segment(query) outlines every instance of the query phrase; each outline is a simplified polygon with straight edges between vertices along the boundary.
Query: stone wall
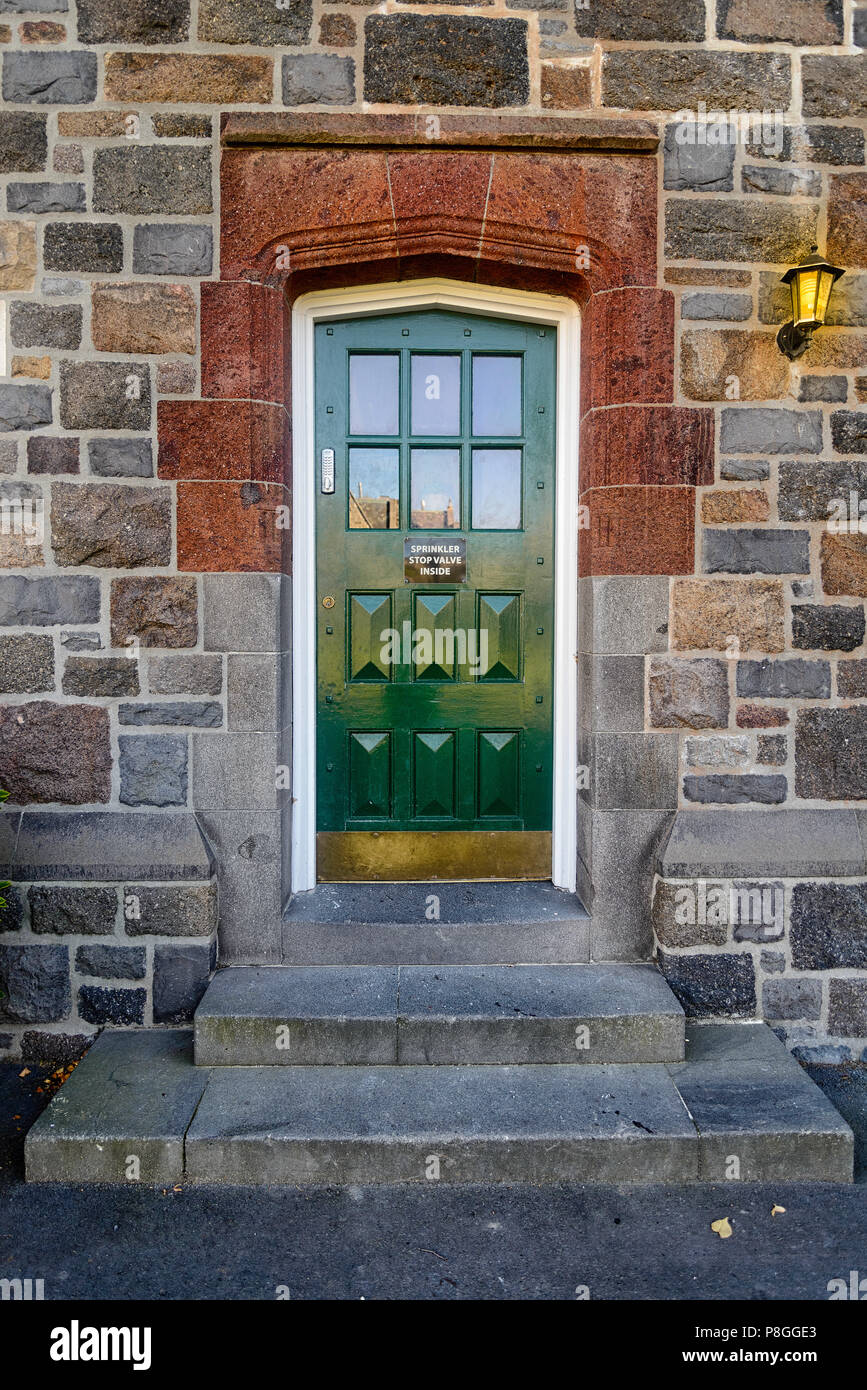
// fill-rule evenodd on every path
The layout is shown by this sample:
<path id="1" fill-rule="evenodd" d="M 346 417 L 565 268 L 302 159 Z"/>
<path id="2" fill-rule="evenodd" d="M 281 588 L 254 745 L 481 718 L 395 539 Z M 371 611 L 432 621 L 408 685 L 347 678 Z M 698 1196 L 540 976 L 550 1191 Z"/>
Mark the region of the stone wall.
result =
<path id="1" fill-rule="evenodd" d="M 867 801 L 867 535 L 828 527 L 829 509 L 867 502 L 867 172 L 867 6 L 841 0 L 550 0 L 499 0 L 471 7 L 308 0 L 18 0 L 0 0 L 0 301 L 6 357 L 0 377 L 0 783 L 10 791 L 9 812 L 196 813 L 217 865 L 223 959 L 273 959 L 285 866 L 288 791 L 275 786 L 274 768 L 289 762 L 285 677 L 287 536 L 275 519 L 289 498 L 284 470 L 288 433 L 285 343 L 269 286 L 239 286 L 230 227 L 220 248 L 220 126 L 226 112 L 454 116 L 495 138 L 503 117 L 640 118 L 656 130 L 656 278 L 611 316 L 605 357 L 585 355 L 582 436 L 600 467 L 581 479 L 591 524 L 582 537 L 582 749 L 590 784 L 581 791 L 579 880 L 600 925 L 599 953 L 648 954 L 654 877 L 677 811 L 735 815 L 756 807 L 832 809 Z M 778 276 L 816 242 L 848 272 L 835 290 L 829 325 L 794 365 L 778 354 L 773 338 L 788 309 Z M 806 969 L 795 952 L 741 941 L 676 943 L 661 929 L 662 963 L 696 1012 L 715 1012 L 721 994 L 692 994 L 666 962 L 681 952 L 706 955 L 704 970 L 752 972 L 753 1009 Z M 793 986 L 786 1001 L 793 1036 L 857 1048 L 866 1040 L 867 1021 Z M 37 931 L 26 878 L 21 917 L 2 923 L 0 990 L 31 951 L 69 951 L 62 934 Z M 858 892 L 846 899 L 852 935 L 842 977 L 866 988 L 867 942 Z M 105 989 L 82 940 L 71 957 L 74 990 Z M 744 131 L 712 118 L 716 110 L 768 114 Z M 0 1024 L 0 1047 L 19 1048 L 24 1019 Z M 130 951 L 121 917 L 99 944 Z M 603 198 L 589 209 L 603 234 L 614 213 Z M 777 871 L 795 899 L 799 873 Z M 150 952 L 143 987 L 155 990 Z"/>

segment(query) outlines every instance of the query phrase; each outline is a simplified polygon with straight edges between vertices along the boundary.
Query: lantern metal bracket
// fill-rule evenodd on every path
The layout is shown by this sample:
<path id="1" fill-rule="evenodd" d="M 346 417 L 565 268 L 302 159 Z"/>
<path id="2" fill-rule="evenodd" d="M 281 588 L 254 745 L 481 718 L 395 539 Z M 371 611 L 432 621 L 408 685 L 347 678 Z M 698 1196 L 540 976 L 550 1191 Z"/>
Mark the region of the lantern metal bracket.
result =
<path id="1" fill-rule="evenodd" d="M 780 351 L 790 360 L 794 361 L 804 354 L 810 346 L 812 339 L 812 330 L 806 331 L 797 328 L 792 319 L 780 327 L 776 340 Z"/>

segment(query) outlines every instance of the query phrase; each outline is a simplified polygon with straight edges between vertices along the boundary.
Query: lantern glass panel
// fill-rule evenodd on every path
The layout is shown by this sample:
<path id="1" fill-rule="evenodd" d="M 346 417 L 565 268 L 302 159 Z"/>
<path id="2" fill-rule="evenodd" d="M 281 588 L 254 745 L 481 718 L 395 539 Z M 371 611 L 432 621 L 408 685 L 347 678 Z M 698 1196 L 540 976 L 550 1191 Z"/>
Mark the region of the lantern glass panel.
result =
<path id="1" fill-rule="evenodd" d="M 822 269 L 820 276 L 820 282 L 815 314 L 816 319 L 818 323 L 824 323 L 830 294 L 834 281 L 834 276 L 831 271 Z"/>
<path id="2" fill-rule="evenodd" d="M 809 267 L 798 271 L 794 278 L 798 287 L 797 302 L 795 308 L 795 323 L 810 323 L 815 321 L 815 308 L 819 284 L 819 272 L 817 268 Z"/>

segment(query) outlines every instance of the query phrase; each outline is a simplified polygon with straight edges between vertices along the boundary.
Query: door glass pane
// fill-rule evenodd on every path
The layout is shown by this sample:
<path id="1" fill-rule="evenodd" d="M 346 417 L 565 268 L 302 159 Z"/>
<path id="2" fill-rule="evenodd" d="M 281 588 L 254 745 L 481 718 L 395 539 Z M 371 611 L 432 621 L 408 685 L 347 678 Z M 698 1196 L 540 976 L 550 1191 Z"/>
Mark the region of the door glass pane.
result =
<path id="1" fill-rule="evenodd" d="M 521 398 L 521 358 L 517 356 L 487 356 L 478 354 L 473 356 L 472 429 L 475 436 L 513 436 L 521 434 L 522 403 Z"/>
<path id="2" fill-rule="evenodd" d="M 472 526 L 477 529 L 518 529 L 521 525 L 521 451 L 517 449 L 474 449 L 472 456 Z"/>
<path id="3" fill-rule="evenodd" d="M 460 454 L 458 449 L 413 449 L 411 456 L 411 525 L 415 528 L 434 529 L 460 527 Z"/>
<path id="4" fill-rule="evenodd" d="M 460 431 L 460 356 L 414 354 L 412 358 L 412 433 L 416 435 L 458 435 Z"/>
<path id="5" fill-rule="evenodd" d="M 395 448 L 349 448 L 349 529 L 393 529 L 399 527 L 399 450 Z"/>
<path id="6" fill-rule="evenodd" d="M 350 433 L 356 435 L 396 435 L 399 430 L 399 354 L 350 354 L 349 365 L 350 397 Z"/>

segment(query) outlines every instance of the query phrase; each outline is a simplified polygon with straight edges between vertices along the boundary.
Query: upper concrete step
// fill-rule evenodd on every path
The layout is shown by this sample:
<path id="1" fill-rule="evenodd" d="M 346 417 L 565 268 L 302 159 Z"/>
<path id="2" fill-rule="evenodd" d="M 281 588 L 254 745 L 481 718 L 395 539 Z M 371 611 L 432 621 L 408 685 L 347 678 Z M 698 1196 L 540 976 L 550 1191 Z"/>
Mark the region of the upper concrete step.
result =
<path id="1" fill-rule="evenodd" d="M 292 965 L 421 965 L 574 962 L 589 961 L 589 916 L 578 898 L 544 882 L 430 883 L 325 884 L 293 898 L 283 920 L 283 960 Z"/>
<path id="2" fill-rule="evenodd" d="M 27 1175 L 30 1181 L 175 1183 L 186 1181 L 227 1183 L 552 1182 L 816 1181 L 852 1181 L 853 1132 L 765 1024 L 702 1025 L 689 1022 L 686 1062 L 648 1065 L 438 1066 L 195 1068 L 190 1034 L 161 1031 L 103 1033 L 32 1129 L 26 1140 Z"/>
<path id="3" fill-rule="evenodd" d="M 667 1062 L 683 1058 L 684 1016 L 680 1005 L 659 972 L 651 964 L 562 965 L 235 967 L 217 973 L 195 1015 L 195 1056 L 199 1066 L 328 1065 Z"/>

